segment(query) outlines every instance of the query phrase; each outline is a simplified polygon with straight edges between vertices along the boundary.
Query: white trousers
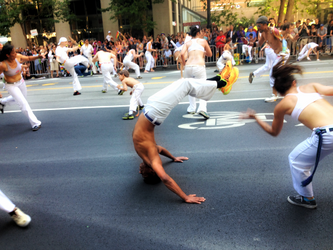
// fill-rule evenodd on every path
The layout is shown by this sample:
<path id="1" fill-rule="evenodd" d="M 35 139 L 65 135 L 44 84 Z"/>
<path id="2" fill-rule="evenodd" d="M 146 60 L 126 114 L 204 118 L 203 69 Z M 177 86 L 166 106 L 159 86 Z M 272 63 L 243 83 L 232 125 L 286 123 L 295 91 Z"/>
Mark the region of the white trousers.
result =
<path id="1" fill-rule="evenodd" d="M 74 92 L 77 91 L 81 90 L 82 88 L 77 75 L 74 68 L 74 65 L 81 63 L 85 65 L 87 67 L 89 67 L 89 60 L 85 57 L 81 55 L 77 55 L 66 60 L 66 61 L 64 64 L 65 67 L 73 77 L 73 86 Z"/>
<path id="2" fill-rule="evenodd" d="M 129 68 L 133 68 L 131 69 L 135 70 L 136 77 L 139 77 L 140 75 L 140 69 L 138 65 L 130 60 L 130 58 L 126 57 L 125 57 L 123 61 L 123 63 L 127 71 Z"/>
<path id="3" fill-rule="evenodd" d="M 232 63 L 232 65 L 235 65 L 235 62 L 233 57 L 230 52 L 226 51 L 224 51 L 218 60 L 216 64 L 218 68 L 219 71 L 221 72 L 228 60 L 229 62 L 229 59 Z"/>
<path id="4" fill-rule="evenodd" d="M 16 207 L 2 191 L 0 189 L 0 209 L 8 213 L 12 212 L 15 208 Z"/>
<path id="5" fill-rule="evenodd" d="M 274 52 L 274 50 L 270 48 L 265 48 L 266 62 L 263 66 L 259 68 L 255 71 L 253 72 L 254 76 L 260 76 L 265 72 L 271 69 L 274 61 L 276 60 L 277 56 Z"/>
<path id="6" fill-rule="evenodd" d="M 117 72 L 114 67 L 112 67 L 113 71 L 113 75 L 117 75 Z M 112 59 L 111 57 L 111 61 L 113 65 L 115 64 L 114 61 L 113 57 Z"/>
<path id="7" fill-rule="evenodd" d="M 93 57 L 92 59 L 92 55 L 90 55 L 88 56 L 89 64 L 92 65 L 92 70 L 95 75 L 97 72 L 97 70 L 96 66 L 92 61 Z"/>
<path id="8" fill-rule="evenodd" d="M 316 158 L 319 137 L 315 133 L 315 131 L 313 131 L 312 135 L 304 141 L 297 146 L 289 155 L 289 163 L 291 171 L 294 189 L 301 195 L 307 197 L 313 197 L 313 191 L 312 182 L 305 187 L 301 186 L 302 181 L 308 178 L 311 174 L 310 170 L 314 167 Z M 333 132 L 323 134 L 323 140 L 321 152 L 320 159 L 321 160 L 328 155 L 333 152 Z M 329 126 L 321 127 L 322 128 L 333 128 L 333 124 Z M 319 163 L 317 171 L 320 171 L 320 163 Z M 316 180 L 316 175 L 313 179 Z"/>
<path id="9" fill-rule="evenodd" d="M 184 71 L 184 77 L 187 78 L 193 78 L 199 80 L 203 80 L 205 81 L 207 77 L 206 74 L 206 70 L 204 65 L 200 66 L 198 65 L 194 66 L 190 66 L 186 65 Z M 190 96 L 191 95 L 188 96 L 190 105 L 188 106 L 187 111 L 188 112 L 196 112 L 196 97 Z M 202 111 L 207 112 L 207 101 L 200 99 L 199 102 L 199 106 L 197 110 L 197 112 L 198 112 Z"/>
<path id="10" fill-rule="evenodd" d="M 151 71 L 149 70 L 153 69 L 154 65 L 154 59 L 151 53 L 152 52 L 146 51 L 145 53 L 146 61 L 147 61 L 145 69 L 147 71 Z"/>
<path id="11" fill-rule="evenodd" d="M 42 123 L 36 118 L 36 117 L 32 111 L 28 102 L 26 99 L 27 95 L 27 90 L 25 82 L 23 78 L 21 80 L 12 84 L 5 83 L 5 88 L 8 92 L 11 95 L 7 97 L 2 99 L 1 102 L 2 103 L 6 105 L 9 104 L 17 103 L 19 106 L 23 114 L 28 118 L 31 125 L 31 127 L 38 126 Z"/>
<path id="12" fill-rule="evenodd" d="M 129 111 L 133 113 L 134 111 L 135 113 L 138 106 L 143 106 L 143 103 L 141 99 L 141 96 L 144 89 L 144 85 L 141 83 L 134 85 L 134 89 L 132 93 L 131 99 L 130 100 L 130 104 Z"/>
<path id="13" fill-rule="evenodd" d="M 272 76 L 273 71 L 273 67 L 279 62 L 281 61 L 285 62 L 282 64 L 285 64 L 289 58 L 290 54 L 290 52 L 288 48 L 286 52 L 284 55 L 277 55 L 277 56 L 274 62 L 273 63 L 273 64 L 270 71 L 270 85 L 273 89 L 275 80 Z"/>
<path id="14" fill-rule="evenodd" d="M 247 51 L 249 55 L 249 59 L 252 60 L 252 54 L 251 56 L 252 46 L 246 45 L 242 45 L 242 52 L 244 55 L 246 51 Z"/>
<path id="15" fill-rule="evenodd" d="M 102 63 L 100 67 L 101 67 L 103 78 L 103 90 L 106 90 L 107 92 L 108 86 L 108 85 L 114 89 L 114 90 L 118 91 L 119 89 L 117 87 L 117 83 L 113 81 L 111 76 L 111 72 L 113 72 L 114 68 L 112 63 L 111 62 L 109 63 Z"/>

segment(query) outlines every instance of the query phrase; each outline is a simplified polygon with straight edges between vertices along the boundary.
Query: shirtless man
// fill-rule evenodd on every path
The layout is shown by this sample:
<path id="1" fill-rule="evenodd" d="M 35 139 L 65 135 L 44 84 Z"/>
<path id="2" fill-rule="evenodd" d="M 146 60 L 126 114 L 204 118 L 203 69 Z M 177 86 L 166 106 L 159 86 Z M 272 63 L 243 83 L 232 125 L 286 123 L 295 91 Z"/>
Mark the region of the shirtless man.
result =
<path id="1" fill-rule="evenodd" d="M 135 59 L 144 55 L 145 54 L 141 53 L 138 55 L 134 49 L 132 49 L 128 51 L 123 61 L 124 67 L 125 65 L 125 70 L 129 70 L 127 69 L 131 68 L 135 71 L 137 79 L 142 79 L 142 77 L 140 75 L 140 70 L 139 66 L 135 63 L 134 64 L 133 60 L 137 60 Z"/>
<path id="2" fill-rule="evenodd" d="M 155 141 L 154 131 L 155 127 L 161 125 L 167 117 L 171 111 L 187 94 L 207 101 L 213 96 L 217 88 L 221 88 L 226 87 L 228 83 L 228 79 L 224 80 L 219 76 L 214 77 L 206 80 L 189 78 L 185 79 L 180 79 L 161 90 L 152 96 L 148 98 L 144 111 L 139 117 L 132 134 L 133 138 L 134 147 L 137 153 L 143 161 L 140 166 L 140 171 L 146 181 L 149 181 L 158 177 L 166 186 L 170 190 L 179 196 L 186 202 L 200 204 L 205 201 L 205 197 L 198 197 L 194 194 L 186 195 L 178 185 L 164 170 L 159 154 L 160 150 Z"/>
<path id="3" fill-rule="evenodd" d="M 101 51 L 98 51 L 92 60 L 93 64 L 94 63 L 98 61 L 99 62 L 102 73 L 104 79 L 102 93 L 106 93 L 107 91 L 108 85 L 109 85 L 115 90 L 118 92 L 118 95 L 121 95 L 123 92 L 117 88 L 117 83 L 112 80 L 111 75 L 110 73 L 113 72 L 113 68 L 115 68 L 117 63 L 117 58 L 113 53 Z M 112 57 L 114 60 L 115 64 L 113 65 L 111 61 Z"/>
<path id="4" fill-rule="evenodd" d="M 268 44 L 273 50 L 277 57 L 273 63 L 270 73 L 270 85 L 272 89 L 272 95 L 270 98 L 266 98 L 264 102 L 273 102 L 277 100 L 277 91 L 273 88 L 274 86 L 274 79 L 272 76 L 272 70 L 273 68 L 278 62 L 283 61 L 284 63 L 289 59 L 290 53 L 289 49 L 288 48 L 283 46 L 284 37 L 283 36 L 277 29 L 273 27 L 269 27 L 268 24 L 269 23 L 267 17 L 263 16 L 260 16 L 256 22 L 258 30 L 262 35 L 260 39 L 259 40 L 259 46 L 262 46 L 264 44 L 265 40 Z M 250 72 L 249 81 L 252 82 L 254 75 L 255 74 L 251 73 Z"/>

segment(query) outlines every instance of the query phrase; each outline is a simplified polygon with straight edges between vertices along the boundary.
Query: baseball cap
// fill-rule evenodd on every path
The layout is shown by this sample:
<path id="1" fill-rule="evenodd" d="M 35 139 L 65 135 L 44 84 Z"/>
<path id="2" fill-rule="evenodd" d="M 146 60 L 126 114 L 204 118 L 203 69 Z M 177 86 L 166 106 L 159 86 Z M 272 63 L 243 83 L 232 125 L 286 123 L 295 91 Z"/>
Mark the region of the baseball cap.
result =
<path id="1" fill-rule="evenodd" d="M 108 33 L 111 33 L 111 31 L 108 31 Z"/>
<path id="2" fill-rule="evenodd" d="M 320 27 L 324 26 L 324 24 L 320 24 Z"/>
<path id="3" fill-rule="evenodd" d="M 268 24 L 268 20 L 266 16 L 261 16 L 257 19 L 256 23 L 259 23 Z"/>
<path id="4" fill-rule="evenodd" d="M 66 42 L 67 41 L 66 37 L 61 37 L 59 40 L 58 46 L 59 45 L 63 42 Z"/>

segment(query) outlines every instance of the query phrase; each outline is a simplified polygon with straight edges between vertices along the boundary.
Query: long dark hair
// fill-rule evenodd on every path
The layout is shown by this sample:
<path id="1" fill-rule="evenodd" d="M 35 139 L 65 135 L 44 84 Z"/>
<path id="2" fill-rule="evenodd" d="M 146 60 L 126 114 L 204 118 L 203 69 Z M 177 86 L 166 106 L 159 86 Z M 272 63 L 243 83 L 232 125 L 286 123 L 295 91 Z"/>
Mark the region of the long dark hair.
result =
<path id="1" fill-rule="evenodd" d="M 282 61 L 281 61 L 273 67 L 273 71 L 272 76 L 275 79 L 274 86 L 277 92 L 283 95 L 291 88 L 292 84 L 295 79 L 294 74 L 301 74 L 301 76 L 303 72 L 302 67 L 291 63 L 286 63 Z"/>
<path id="2" fill-rule="evenodd" d="M 197 25 L 193 25 L 194 26 L 191 26 L 190 31 L 190 35 L 193 39 L 197 34 L 198 33 L 200 32 L 200 27 Z"/>
<path id="3" fill-rule="evenodd" d="M 8 59 L 7 55 L 9 55 L 12 51 L 14 47 L 14 46 L 7 44 L 5 44 L 0 53 L 0 62 L 1 62 Z"/>

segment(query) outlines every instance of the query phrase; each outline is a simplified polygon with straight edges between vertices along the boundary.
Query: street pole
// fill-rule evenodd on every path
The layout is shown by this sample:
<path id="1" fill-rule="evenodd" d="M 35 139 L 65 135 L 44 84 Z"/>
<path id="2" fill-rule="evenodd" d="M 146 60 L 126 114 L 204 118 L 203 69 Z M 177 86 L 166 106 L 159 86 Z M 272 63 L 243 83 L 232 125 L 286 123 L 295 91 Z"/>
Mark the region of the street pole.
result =
<path id="1" fill-rule="evenodd" d="M 210 4 L 210 0 L 207 0 L 207 28 L 210 29 L 211 29 L 211 19 L 210 8 L 211 10 Z"/>

